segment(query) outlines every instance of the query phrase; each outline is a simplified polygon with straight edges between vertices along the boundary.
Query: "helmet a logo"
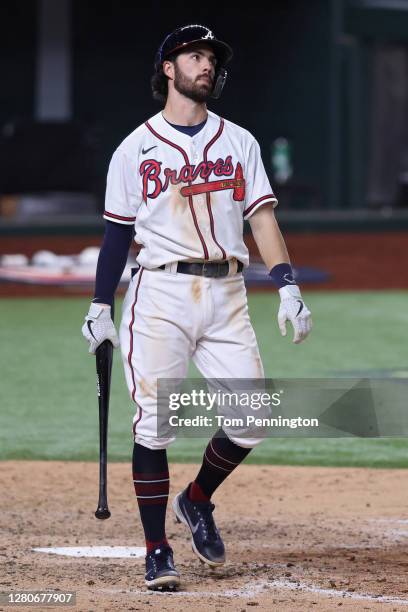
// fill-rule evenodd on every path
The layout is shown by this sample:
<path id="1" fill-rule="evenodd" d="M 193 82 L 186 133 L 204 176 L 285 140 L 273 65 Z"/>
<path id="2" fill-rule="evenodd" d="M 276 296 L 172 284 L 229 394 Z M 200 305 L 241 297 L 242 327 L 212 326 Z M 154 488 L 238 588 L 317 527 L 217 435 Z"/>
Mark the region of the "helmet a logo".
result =
<path id="1" fill-rule="evenodd" d="M 211 31 L 207 31 L 209 32 L 203 37 L 203 40 L 208 39 L 214 39 L 214 36 Z"/>

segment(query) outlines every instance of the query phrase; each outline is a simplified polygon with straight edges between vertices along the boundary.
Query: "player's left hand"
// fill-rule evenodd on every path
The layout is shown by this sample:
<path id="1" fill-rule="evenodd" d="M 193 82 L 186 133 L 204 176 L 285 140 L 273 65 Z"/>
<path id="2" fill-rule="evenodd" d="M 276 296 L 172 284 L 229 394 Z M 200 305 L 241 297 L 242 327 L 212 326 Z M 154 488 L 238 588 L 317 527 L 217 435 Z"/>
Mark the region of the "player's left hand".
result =
<path id="1" fill-rule="evenodd" d="M 311 313 L 302 299 L 299 287 L 296 285 L 288 285 L 279 289 L 281 300 L 278 316 L 278 323 L 282 336 L 286 336 L 286 321 L 289 320 L 292 324 L 294 331 L 294 335 L 293 342 L 297 344 L 303 341 L 308 335 L 312 328 L 312 324 Z"/>

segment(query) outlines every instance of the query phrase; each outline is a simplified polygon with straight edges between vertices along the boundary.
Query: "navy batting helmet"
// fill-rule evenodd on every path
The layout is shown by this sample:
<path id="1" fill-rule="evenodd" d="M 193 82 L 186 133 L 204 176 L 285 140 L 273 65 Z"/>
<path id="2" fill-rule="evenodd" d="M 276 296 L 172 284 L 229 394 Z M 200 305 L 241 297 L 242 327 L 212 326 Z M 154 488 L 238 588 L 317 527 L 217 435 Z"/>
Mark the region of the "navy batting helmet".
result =
<path id="1" fill-rule="evenodd" d="M 227 72 L 224 66 L 232 59 L 233 51 L 229 45 L 217 39 L 211 30 L 207 27 L 202 25 L 195 24 L 181 27 L 170 33 L 164 40 L 160 46 L 156 54 L 154 66 L 157 72 L 167 57 L 174 53 L 180 52 L 193 43 L 204 42 L 210 45 L 213 49 L 217 59 L 215 78 L 215 82 L 212 94 L 212 98 L 219 98 L 221 94 L 227 78 Z"/>

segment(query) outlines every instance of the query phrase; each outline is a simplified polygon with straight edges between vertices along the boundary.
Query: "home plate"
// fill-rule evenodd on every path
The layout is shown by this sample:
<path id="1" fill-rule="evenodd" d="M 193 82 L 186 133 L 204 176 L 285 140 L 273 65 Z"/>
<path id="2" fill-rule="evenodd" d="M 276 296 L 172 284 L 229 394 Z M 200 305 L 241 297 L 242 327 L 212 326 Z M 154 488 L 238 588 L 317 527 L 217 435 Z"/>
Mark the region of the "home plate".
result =
<path id="1" fill-rule="evenodd" d="M 36 552 L 74 557 L 123 558 L 139 558 L 144 557 L 146 553 L 144 547 L 111 546 L 78 546 L 74 547 L 60 547 L 32 548 Z"/>

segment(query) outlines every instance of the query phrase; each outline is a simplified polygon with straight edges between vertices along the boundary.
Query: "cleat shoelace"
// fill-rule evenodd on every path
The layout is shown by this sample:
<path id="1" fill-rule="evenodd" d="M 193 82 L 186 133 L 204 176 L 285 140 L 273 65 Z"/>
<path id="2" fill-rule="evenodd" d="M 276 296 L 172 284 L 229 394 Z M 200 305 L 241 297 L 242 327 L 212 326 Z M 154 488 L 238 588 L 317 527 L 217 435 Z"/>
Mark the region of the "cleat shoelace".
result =
<path id="1" fill-rule="evenodd" d="M 153 558 L 153 562 L 156 567 L 156 563 L 158 564 L 162 563 L 167 566 L 171 568 L 172 564 L 172 557 L 171 553 L 168 558 L 166 549 L 161 549 L 160 552 L 156 553 L 155 551 L 149 554 Z"/>
<path id="2" fill-rule="evenodd" d="M 217 540 L 219 537 L 218 531 L 215 525 L 214 520 L 212 514 L 215 507 L 214 504 L 205 504 L 196 509 L 200 520 L 203 526 L 205 535 L 205 540 L 209 542 L 209 543 Z"/>

